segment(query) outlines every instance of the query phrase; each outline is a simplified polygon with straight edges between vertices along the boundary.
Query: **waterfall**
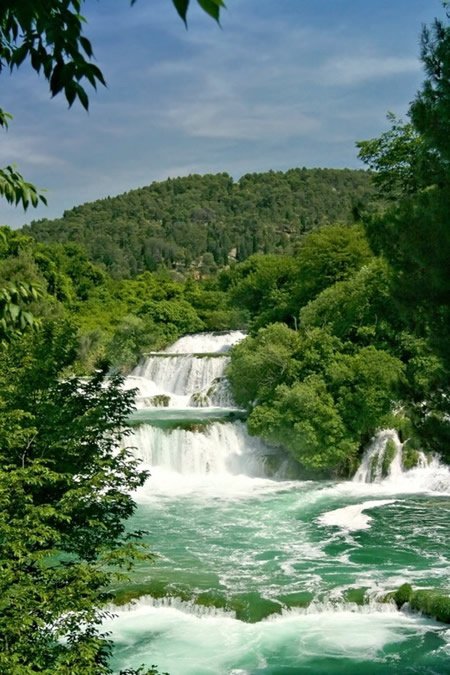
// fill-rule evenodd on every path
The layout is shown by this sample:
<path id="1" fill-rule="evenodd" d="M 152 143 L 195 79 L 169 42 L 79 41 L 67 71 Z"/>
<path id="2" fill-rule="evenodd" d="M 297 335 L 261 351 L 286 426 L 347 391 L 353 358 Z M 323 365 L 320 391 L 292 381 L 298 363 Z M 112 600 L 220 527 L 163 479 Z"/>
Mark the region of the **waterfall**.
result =
<path id="1" fill-rule="evenodd" d="M 135 447 L 135 454 L 148 466 L 161 468 L 166 471 L 186 475 L 206 476 L 210 475 L 233 475 L 244 474 L 251 477 L 264 477 L 264 457 L 271 451 L 258 440 L 249 436 L 242 422 L 226 423 L 216 422 L 205 426 L 193 425 L 191 429 L 176 428 L 169 430 L 145 424 L 134 430 L 133 436 L 128 439 L 128 444 Z"/>
<path id="2" fill-rule="evenodd" d="M 421 451 L 408 448 L 408 441 L 401 442 L 396 431 L 392 429 L 379 431 L 372 440 L 365 451 L 360 465 L 353 478 L 353 483 L 378 483 L 390 491 L 399 492 L 432 492 L 446 494 L 450 493 L 450 467 L 441 464 L 438 457 L 428 457 Z"/>
<path id="3" fill-rule="evenodd" d="M 203 333 L 184 336 L 163 352 L 151 353 L 137 366 L 126 380 L 125 387 L 138 389 L 138 395 L 136 401 L 137 407 L 168 406 L 179 408 L 213 406 L 234 407 L 227 385 L 224 381 L 224 373 L 229 360 L 227 353 L 232 346 L 244 338 L 245 334 L 240 331 L 233 331 L 224 333 Z"/>
<path id="4" fill-rule="evenodd" d="M 133 372 L 135 376 L 150 380 L 155 383 L 157 390 L 179 395 L 185 395 L 204 390 L 216 379 L 222 377 L 229 358 L 225 356 L 213 357 L 208 356 L 202 357 L 191 354 L 177 354 L 171 355 L 166 353 L 149 355 L 142 365 L 138 366 Z"/>
<path id="5" fill-rule="evenodd" d="M 402 472 L 402 444 L 395 430 L 384 430 L 379 432 L 372 440 L 364 454 L 360 466 L 353 479 L 354 482 L 364 482 L 366 483 L 379 482 L 388 476 L 395 480 Z"/>
<path id="6" fill-rule="evenodd" d="M 187 335 L 178 340 L 165 351 L 168 353 L 226 353 L 234 345 L 245 338 L 246 334 L 241 331 L 231 331 L 227 332 L 220 332 L 202 333 Z"/>
<path id="7" fill-rule="evenodd" d="M 227 354 L 231 346 L 245 337 L 241 331 L 184 336 L 164 352 L 149 354 L 127 379 L 126 387 L 138 387 L 137 405 L 139 409 L 132 419 L 135 426 L 127 444 L 144 465 L 150 468 L 152 490 L 157 485 L 165 491 L 177 490 L 181 479 L 187 484 L 222 482 L 228 488 L 238 476 L 252 479 L 266 477 L 266 471 L 271 475 L 281 473 L 283 464 L 277 452 L 258 439 L 250 437 L 244 424 L 234 418 L 243 412 L 235 409 L 230 390 L 224 374 L 229 358 Z"/>

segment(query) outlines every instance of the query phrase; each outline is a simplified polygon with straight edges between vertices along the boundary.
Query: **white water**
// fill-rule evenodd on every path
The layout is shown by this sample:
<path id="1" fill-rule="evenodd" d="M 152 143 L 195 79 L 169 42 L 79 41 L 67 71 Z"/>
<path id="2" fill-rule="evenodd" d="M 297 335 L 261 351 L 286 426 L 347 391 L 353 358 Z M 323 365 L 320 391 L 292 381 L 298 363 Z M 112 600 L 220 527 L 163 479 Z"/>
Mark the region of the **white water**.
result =
<path id="1" fill-rule="evenodd" d="M 365 484 L 372 485 L 376 491 L 390 494 L 401 493 L 420 493 L 427 492 L 445 494 L 450 493 L 450 468 L 440 463 L 436 456 L 428 460 L 422 451 L 418 453 L 418 462 L 416 467 L 408 470 L 403 469 L 402 454 L 405 443 L 402 444 L 395 430 L 390 429 L 378 432 L 365 451 L 360 466 L 353 479 L 353 484 Z M 395 445 L 395 454 L 388 468 L 386 478 L 382 476 L 383 462 L 389 440 Z"/>
<path id="2" fill-rule="evenodd" d="M 187 355 L 161 356 L 155 355 L 147 358 L 144 364 L 136 368 L 132 374 L 153 381 L 160 392 L 182 395 L 192 394 L 196 391 L 201 391 L 211 385 L 212 381 L 222 376 L 229 359 L 225 357 L 197 357 L 193 355 Z"/>
<path id="3" fill-rule="evenodd" d="M 168 397 L 168 405 L 175 408 L 204 407 L 215 405 L 232 407 L 232 400 L 223 379 L 224 372 L 229 360 L 226 354 L 232 346 L 244 338 L 245 334 L 237 330 L 222 334 L 204 334 L 190 335 L 183 337 L 163 352 L 148 355 L 133 371 L 126 381 L 125 388 L 138 388 L 136 403 L 139 408 L 155 406 L 153 397 L 162 395 Z M 202 354 L 214 354 L 214 356 L 198 356 Z"/>
<path id="4" fill-rule="evenodd" d="M 174 344 L 167 348 L 166 352 L 171 353 L 183 353 L 181 354 L 193 353 L 197 354 L 202 353 L 220 353 L 227 352 L 234 345 L 244 339 L 246 335 L 241 331 L 231 331 L 224 333 L 203 333 L 187 335 L 177 340 Z"/>
<path id="5" fill-rule="evenodd" d="M 254 624 L 244 623 L 216 612 L 198 615 L 172 607 L 155 607 L 143 604 L 130 611 L 120 611 L 117 620 L 106 625 L 115 641 L 121 644 L 123 652 L 128 654 L 126 661 L 127 667 L 136 667 L 151 658 L 161 669 L 175 675 L 248 675 L 261 672 L 285 672 L 287 664 L 291 673 L 330 673 L 329 666 L 333 667 L 333 673 L 358 672 L 358 662 L 377 661 L 386 648 L 407 644 L 419 635 L 425 636 L 434 626 L 432 622 L 397 612 L 389 605 L 366 609 L 349 606 L 335 610 L 330 608 L 319 611 L 293 611 Z M 135 637 L 138 632 L 157 637 L 150 646 L 146 641 L 136 644 Z M 394 671 L 381 660 L 379 673 L 400 673 L 393 662 Z M 335 670 L 335 661 L 342 661 L 343 669 Z M 282 655 L 277 671 L 276 653 Z M 271 661 L 276 667 L 266 669 Z M 363 664 L 360 673 L 366 672 Z"/>
<path id="6" fill-rule="evenodd" d="M 371 516 L 365 513 L 366 510 L 375 508 L 394 503 L 396 502 L 392 499 L 386 500 L 372 500 L 357 504 L 348 506 L 327 512 L 318 518 L 318 522 L 323 525 L 330 526 L 336 526 L 344 530 L 351 531 L 369 529 L 372 520 Z"/>
<path id="7" fill-rule="evenodd" d="M 169 430 L 146 425 L 136 428 L 128 443 L 136 448 L 136 455 L 148 466 L 161 469 L 166 473 L 177 473 L 186 477 L 190 476 L 205 477 L 209 475 L 213 477 L 221 476 L 225 477 L 243 474 L 249 477 L 264 477 L 264 458 L 270 452 L 266 446 L 257 439 L 249 436 L 242 422 L 218 422 L 193 430 L 178 428 Z"/>
<path id="8" fill-rule="evenodd" d="M 190 427 L 166 429 L 146 424 L 136 428 L 128 443 L 152 475 L 138 493 L 137 527 L 150 530 L 151 547 L 161 556 L 151 568 L 142 571 L 143 581 L 159 577 L 190 586 L 194 600 L 185 603 L 174 596 L 160 599 L 145 598 L 117 612 L 117 619 L 104 623 L 118 646 L 116 668 L 155 664 L 174 675 L 249 675 L 254 673 L 299 672 L 346 674 L 402 672 L 413 656 L 409 653 L 437 628 L 431 621 L 399 612 L 389 604 L 372 603 L 359 607 L 345 601 L 345 589 L 366 587 L 377 597 L 406 581 L 445 584 L 449 568 L 446 550 L 445 500 L 439 501 L 441 494 L 450 494 L 450 471 L 436 460 L 422 461 L 416 469 L 405 471 L 402 464 L 402 446 L 394 430 L 381 431 L 373 440 L 353 481 L 330 483 L 273 480 L 265 477 L 265 465 L 273 461 L 273 450 L 248 435 L 242 422 L 213 422 L 203 427 L 193 422 Z M 142 391 L 171 395 L 171 420 L 178 415 L 185 424 L 189 407 L 199 404 L 199 395 L 205 395 L 204 403 L 211 403 L 213 386 L 228 392 L 222 378 L 228 346 L 244 336 L 235 334 L 186 336 L 166 351 L 174 356 L 151 356 L 133 376 Z M 253 624 L 237 619 L 233 612 L 195 605 L 196 592 L 212 589 L 229 597 L 238 592 L 256 595 L 250 602 L 308 591 L 319 599 L 307 609 L 292 609 Z M 388 469 L 383 461 L 389 439 L 394 443 L 395 453 Z M 437 667 L 429 672 L 443 672 L 440 652 L 435 649 Z M 196 354 L 216 351 L 223 356 L 199 358 Z M 434 516 L 433 528 L 424 546 L 430 525 Z M 233 407 L 230 397 L 223 404 Z"/>
<path id="9" fill-rule="evenodd" d="M 126 443 L 133 448 L 136 455 L 151 472 L 151 478 L 137 494 L 138 501 L 145 501 L 157 494 L 176 495 L 201 490 L 210 493 L 211 489 L 223 495 L 247 494 L 266 477 L 267 458 L 274 455 L 274 451 L 256 438 L 249 436 L 242 422 L 211 422 L 203 425 L 198 418 L 198 407 L 202 408 L 202 414 L 216 414 L 216 418 L 234 406 L 228 384 L 223 376 L 229 358 L 226 354 L 230 347 L 246 336 L 239 330 L 228 333 L 189 335 L 179 340 L 163 353 L 149 355 L 127 380 L 127 387 L 138 386 L 140 391 L 139 408 L 151 406 L 149 397 L 162 394 L 170 396 L 170 424 L 155 424 L 166 419 L 168 411 L 154 410 L 153 421 L 146 417 L 146 423 L 136 427 Z M 213 353 L 219 356 L 197 356 L 203 353 Z M 185 353 L 189 349 L 194 353 Z"/>
<path id="10" fill-rule="evenodd" d="M 386 450 L 389 442 L 393 443 L 395 447 L 395 454 L 389 467 L 388 472 L 388 477 L 394 481 L 403 473 L 401 460 L 402 452 L 402 444 L 395 430 L 383 430 L 376 435 L 366 450 L 362 459 L 361 464 L 354 477 L 354 482 L 364 482 L 366 483 L 379 482 L 383 479 L 383 461 L 385 457 Z"/>

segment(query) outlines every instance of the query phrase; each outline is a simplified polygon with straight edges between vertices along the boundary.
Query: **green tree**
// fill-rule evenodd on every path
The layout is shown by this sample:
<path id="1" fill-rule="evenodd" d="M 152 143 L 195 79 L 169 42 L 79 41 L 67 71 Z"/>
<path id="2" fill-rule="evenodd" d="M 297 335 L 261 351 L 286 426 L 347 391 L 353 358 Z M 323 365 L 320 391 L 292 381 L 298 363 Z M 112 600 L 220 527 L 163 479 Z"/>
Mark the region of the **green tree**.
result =
<path id="1" fill-rule="evenodd" d="M 294 357 L 300 349 L 300 342 L 298 334 L 283 324 L 273 324 L 260 330 L 255 337 L 249 337 L 234 347 L 232 354 L 232 358 L 227 374 L 233 389 L 233 394 L 237 403 L 250 409 L 262 401 L 270 400 L 277 385 L 286 382 L 294 382 L 297 371 L 297 363 Z"/>
<path id="2" fill-rule="evenodd" d="M 305 329 L 316 327 L 325 328 L 342 340 L 351 340 L 353 344 L 366 345 L 370 344 L 388 348 L 395 342 L 397 332 L 404 327 L 398 317 L 398 310 L 392 298 L 391 281 L 391 270 L 385 259 L 373 258 L 369 264 L 365 265 L 348 279 L 335 283 L 324 290 L 300 310 L 300 325 Z"/>
<path id="3" fill-rule="evenodd" d="M 295 257 L 297 265 L 297 282 L 292 291 L 292 301 L 297 313 L 301 307 L 334 282 L 346 279 L 371 259 L 372 255 L 363 227 L 359 225 L 346 225 L 339 224 L 319 229 L 311 233 L 300 242 L 299 250 Z"/>
<path id="4" fill-rule="evenodd" d="M 426 76 L 424 83 L 411 104 L 409 112 L 410 122 L 401 129 L 395 128 L 380 138 L 359 144 L 361 157 L 377 172 L 375 178 L 385 190 L 396 196 L 396 201 L 367 220 L 366 227 L 369 239 L 376 253 L 384 255 L 392 269 L 392 292 L 403 320 L 418 344 L 427 345 L 412 355 L 414 366 L 410 369 L 421 393 L 427 395 L 420 403 L 416 400 L 413 410 L 416 427 L 420 432 L 423 444 L 434 449 L 445 450 L 449 442 L 448 416 L 449 412 L 450 336 L 450 277 L 448 273 L 448 262 L 450 255 L 450 147 L 449 140 L 450 118 L 450 27 L 447 21 L 436 20 L 432 26 L 424 28 L 422 36 L 422 55 Z M 440 364 L 429 369 L 433 376 L 427 379 L 421 366 L 416 370 L 417 365 L 425 362 Z M 434 393 L 429 389 L 432 381 L 436 387 Z M 438 370 L 442 373 L 438 378 L 434 377 Z"/>
<path id="5" fill-rule="evenodd" d="M 356 439 L 352 439 L 349 435 L 323 379 L 314 374 L 301 382 L 296 382 L 291 388 L 283 384 L 276 389 L 274 401 L 270 405 L 266 404 L 256 407 L 252 412 L 248 420 L 249 431 L 277 444 L 283 445 L 304 468 L 343 474 L 355 458 L 359 445 Z"/>
<path id="6" fill-rule="evenodd" d="M 10 341 L 0 352 L 0 594 L 0 671 L 7 674 L 43 672 L 49 674 L 75 672 L 110 673 L 108 663 L 111 645 L 99 627 L 102 619 L 107 613 L 106 604 L 110 599 L 107 589 L 113 580 L 124 573 L 136 559 L 149 556 L 136 539 L 140 534 L 126 531 L 126 520 L 136 508 L 130 493 L 145 482 L 146 473 L 138 470 L 137 462 L 126 448 L 126 419 L 133 407 L 133 393 L 122 391 L 119 377 L 107 378 L 104 367 L 88 380 L 70 377 L 67 372 L 74 359 L 76 344 L 73 330 L 66 325 L 47 325 L 39 331 Z"/>

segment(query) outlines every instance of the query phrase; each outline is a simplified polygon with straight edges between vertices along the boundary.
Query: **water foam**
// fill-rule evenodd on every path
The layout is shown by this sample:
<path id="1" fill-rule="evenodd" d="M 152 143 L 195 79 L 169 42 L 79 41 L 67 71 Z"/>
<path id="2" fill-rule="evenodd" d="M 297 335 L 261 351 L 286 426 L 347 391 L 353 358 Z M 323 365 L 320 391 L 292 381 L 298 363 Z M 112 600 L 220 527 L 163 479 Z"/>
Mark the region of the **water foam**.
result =
<path id="1" fill-rule="evenodd" d="M 392 429 L 379 431 L 369 445 L 364 454 L 360 466 L 353 479 L 354 485 L 376 486 L 367 490 L 389 494 L 418 493 L 450 494 L 450 467 L 441 464 L 439 458 L 435 457 L 428 461 L 423 453 L 418 452 L 418 463 L 415 468 L 407 470 L 403 467 L 402 454 L 405 443 L 402 444 L 396 431 Z M 385 461 L 389 441 L 393 444 L 395 450 L 393 458 L 390 462 Z"/>
<path id="2" fill-rule="evenodd" d="M 347 531 L 351 531 L 369 529 L 372 517 L 364 512 L 367 510 L 394 503 L 397 500 L 389 499 L 386 500 L 373 500 L 336 509 L 325 513 L 318 518 L 318 522 L 322 525 L 329 526 L 335 526 Z"/>
<path id="3" fill-rule="evenodd" d="M 195 354 L 204 353 L 225 352 L 229 351 L 232 346 L 243 340 L 247 335 L 241 331 L 228 331 L 230 332 L 204 333 L 192 334 L 184 336 L 178 340 L 172 345 L 168 347 L 166 351 L 170 353 Z"/>
<path id="4" fill-rule="evenodd" d="M 130 611 L 118 611 L 116 618 L 107 622 L 105 626 L 118 645 L 114 667 L 137 667 L 144 661 L 158 664 L 161 670 L 169 670 L 172 675 L 191 675 L 225 673 L 271 672 L 279 665 L 277 654 L 282 654 L 284 666 L 299 669 L 314 668 L 310 672 L 335 672 L 332 665 L 335 661 L 342 666 L 361 663 L 360 673 L 364 671 L 364 664 L 382 663 L 386 646 L 401 650 L 401 645 L 435 628 L 435 624 L 422 618 L 402 613 L 388 605 L 370 606 L 359 608 L 350 605 L 314 607 L 307 610 L 292 610 L 254 624 L 246 624 L 228 616 L 206 614 L 202 616 L 187 613 L 181 609 L 172 607 L 156 607 L 143 604 Z"/>

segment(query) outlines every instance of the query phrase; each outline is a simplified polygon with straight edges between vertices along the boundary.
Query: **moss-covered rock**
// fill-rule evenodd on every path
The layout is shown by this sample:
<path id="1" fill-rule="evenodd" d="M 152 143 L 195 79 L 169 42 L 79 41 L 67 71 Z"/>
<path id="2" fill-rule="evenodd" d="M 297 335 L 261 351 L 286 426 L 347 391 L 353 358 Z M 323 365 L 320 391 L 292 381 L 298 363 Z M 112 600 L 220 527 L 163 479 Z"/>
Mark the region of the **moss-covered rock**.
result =
<path id="1" fill-rule="evenodd" d="M 163 394 L 158 394 L 153 396 L 148 399 L 146 399 L 146 401 L 148 400 L 150 405 L 154 407 L 168 407 L 170 402 L 170 396 Z"/>
<path id="2" fill-rule="evenodd" d="M 310 605 L 314 598 L 313 592 L 306 591 L 301 591 L 293 593 L 285 594 L 278 597 L 279 600 L 285 605 L 290 608 L 295 607 L 306 608 Z"/>
<path id="3" fill-rule="evenodd" d="M 345 601 L 350 603 L 354 603 L 358 605 L 362 605 L 366 604 L 367 600 L 366 592 L 367 594 L 367 588 L 348 588 L 344 593 L 344 597 Z"/>
<path id="4" fill-rule="evenodd" d="M 382 599 L 385 601 L 390 601 L 394 600 L 398 609 L 400 609 L 408 602 L 411 609 L 422 613 L 441 622 L 450 624 L 450 593 L 435 589 L 420 589 L 414 590 L 410 584 L 406 583 L 399 587 L 396 591 L 389 593 Z"/>
<path id="5" fill-rule="evenodd" d="M 410 445 L 406 444 L 403 449 L 402 456 L 402 465 L 405 470 L 409 470 L 414 468 L 418 465 L 420 456 L 419 451 Z"/>
<path id="6" fill-rule="evenodd" d="M 179 584 L 168 583 L 160 580 L 153 580 L 146 583 L 132 584 L 118 588 L 113 591 L 113 604 L 120 606 L 125 605 L 144 596 L 150 596 L 155 599 L 160 599 L 166 597 L 176 597 L 182 600 L 187 601 L 191 599 L 192 593 L 190 589 L 186 586 Z"/>
<path id="7" fill-rule="evenodd" d="M 407 583 L 400 586 L 397 590 L 386 595 L 384 599 L 385 601 L 389 601 L 394 600 L 397 607 L 399 609 L 406 603 L 410 601 L 411 596 L 413 592 L 413 589 L 411 585 Z"/>
<path id="8" fill-rule="evenodd" d="M 191 396 L 189 403 L 190 406 L 195 407 L 208 407 L 210 404 L 209 396 L 203 392 L 194 392 Z"/>
<path id="9" fill-rule="evenodd" d="M 382 463 L 382 477 L 385 478 L 389 474 L 389 470 L 392 462 L 395 456 L 397 449 L 395 443 L 392 439 L 388 439 L 383 456 Z"/>
<path id="10" fill-rule="evenodd" d="M 212 607 L 218 609 L 227 609 L 227 599 L 224 593 L 223 593 L 218 590 L 214 589 L 199 593 L 194 600 L 195 604 L 206 607 Z"/>
<path id="11" fill-rule="evenodd" d="M 437 590 L 425 589 L 414 591 L 409 601 L 411 608 L 444 623 L 450 624 L 450 595 Z"/>
<path id="12" fill-rule="evenodd" d="M 282 603 L 262 597 L 256 592 L 249 592 L 236 595 L 231 597 L 227 603 L 227 608 L 233 610 L 236 614 L 236 619 L 250 623 L 255 623 L 264 619 L 273 614 L 281 614 L 283 607 Z"/>

